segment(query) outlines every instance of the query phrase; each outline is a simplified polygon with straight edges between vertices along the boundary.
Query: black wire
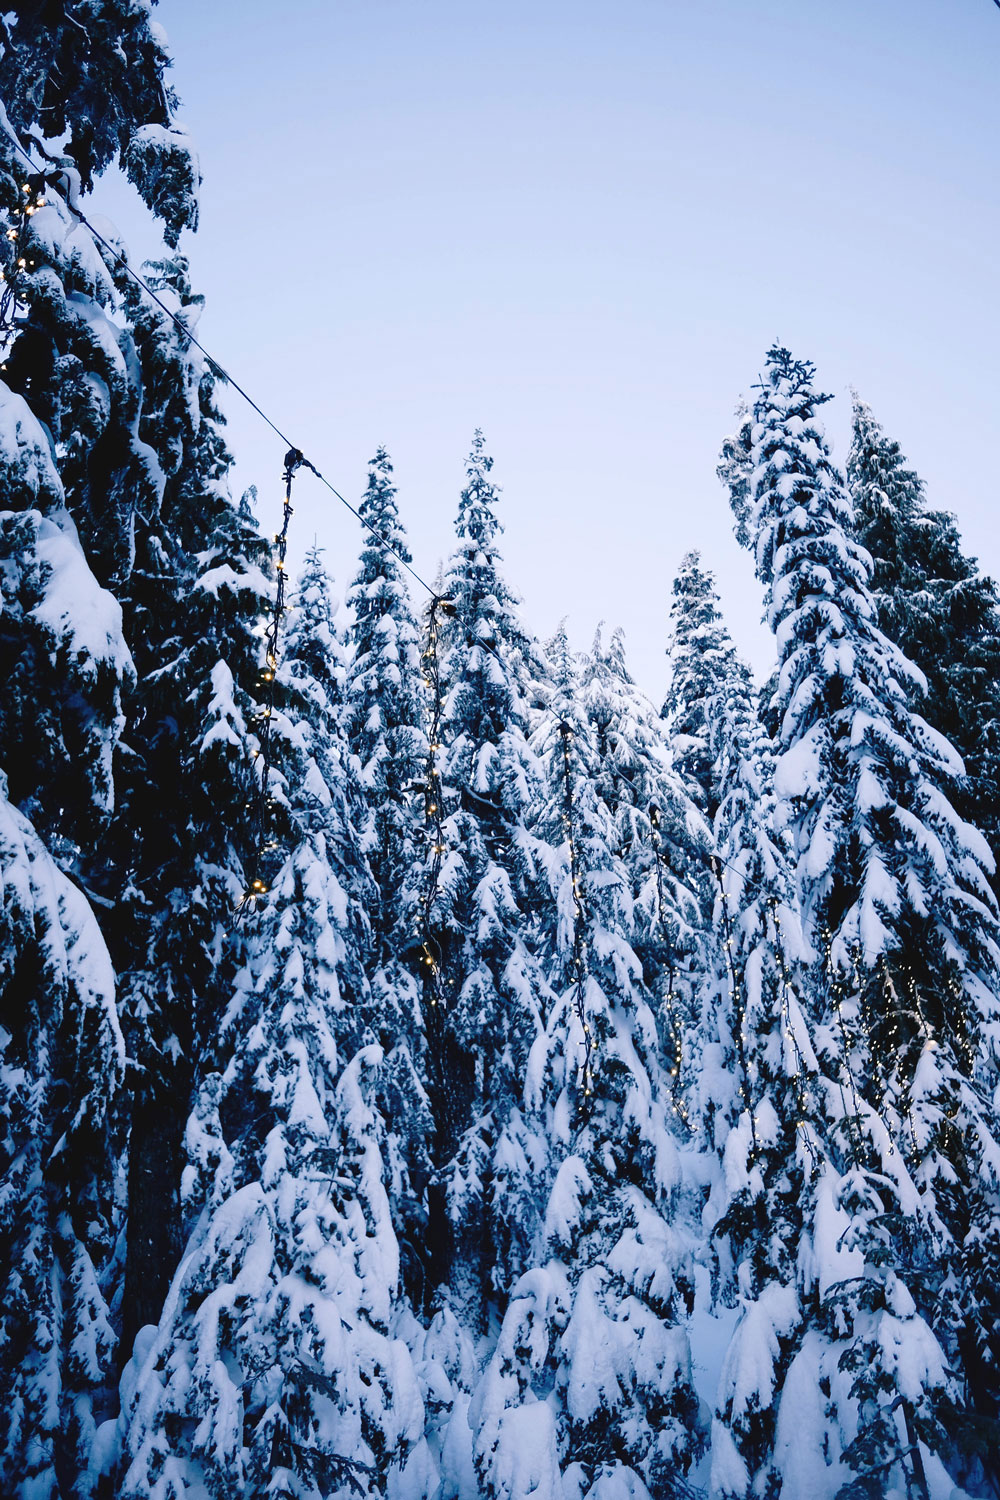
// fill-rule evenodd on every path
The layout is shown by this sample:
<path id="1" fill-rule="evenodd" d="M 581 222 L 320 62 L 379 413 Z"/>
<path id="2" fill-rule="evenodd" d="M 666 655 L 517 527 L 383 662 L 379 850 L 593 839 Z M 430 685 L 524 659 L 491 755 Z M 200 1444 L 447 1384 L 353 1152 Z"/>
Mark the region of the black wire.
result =
<path id="1" fill-rule="evenodd" d="M 186 339 L 201 352 L 218 375 L 235 390 L 286 445 L 290 449 L 302 451 L 267 414 L 245 389 L 196 337 L 182 318 L 175 314 L 130 264 L 125 256 L 94 227 L 80 209 L 70 204 L 68 191 L 64 199 L 67 208 L 114 257 L 130 277 L 169 318 Z M 387 538 L 361 516 L 359 512 L 309 460 L 304 458 L 303 463 L 315 476 L 385 548 L 434 600 L 438 597 L 435 591 L 390 542 Z M 8 132 L 8 139 L 30 167 L 33 174 L 48 177 L 65 174 L 39 173 L 28 154 L 14 136 Z"/>

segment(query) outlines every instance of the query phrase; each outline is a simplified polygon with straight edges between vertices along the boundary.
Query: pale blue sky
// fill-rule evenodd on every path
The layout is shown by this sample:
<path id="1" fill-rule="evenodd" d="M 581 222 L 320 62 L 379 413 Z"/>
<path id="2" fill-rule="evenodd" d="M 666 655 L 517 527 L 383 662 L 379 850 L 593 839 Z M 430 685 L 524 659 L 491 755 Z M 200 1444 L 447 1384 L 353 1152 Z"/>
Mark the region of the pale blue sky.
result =
<path id="1" fill-rule="evenodd" d="M 576 641 L 586 645 L 599 618 L 625 625 L 634 672 L 652 697 L 661 695 L 670 579 L 684 550 L 697 545 L 717 572 L 730 626 L 760 673 L 771 665 L 750 558 L 736 548 L 713 466 L 737 397 L 751 386 L 774 337 L 817 362 L 819 382 L 839 398 L 826 419 L 843 462 L 853 382 L 926 479 L 932 503 L 955 509 L 970 547 L 1000 572 L 996 506 L 1000 88 L 1000 10 L 988 0 L 534 0 L 494 5 L 446 0 L 163 0 L 156 12 L 176 56 L 173 77 L 203 160 L 202 229 L 186 246 L 208 303 L 202 337 L 340 489 L 356 502 L 377 443 L 390 447 L 417 566 L 431 577 L 447 550 L 471 430 L 482 424 L 502 483 L 505 567 L 532 629 L 547 635 L 565 613 Z M 358 526 L 314 481 L 301 480 L 294 523 L 297 554 L 317 534 L 342 592 L 356 565 Z M 240 483 L 257 482 L 267 530 L 279 515 L 280 445 L 234 397 L 226 398 Z M 141 254 L 151 246 L 127 193 L 112 183 L 95 196 Z"/>

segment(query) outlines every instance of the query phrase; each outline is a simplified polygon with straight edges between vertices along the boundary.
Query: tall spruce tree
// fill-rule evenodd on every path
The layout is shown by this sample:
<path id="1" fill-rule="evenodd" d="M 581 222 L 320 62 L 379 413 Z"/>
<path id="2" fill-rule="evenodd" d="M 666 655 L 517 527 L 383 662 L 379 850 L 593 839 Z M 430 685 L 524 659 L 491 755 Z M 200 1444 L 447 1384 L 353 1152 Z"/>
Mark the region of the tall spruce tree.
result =
<path id="1" fill-rule="evenodd" d="M 58 866 L 75 866 L 80 848 L 68 829 L 59 837 L 45 818 L 48 846 L 8 794 L 7 778 L 0 772 L 0 834 L 4 892 L 0 933 L 0 1373 L 6 1397 L 0 1415 L 0 1488 L 11 1497 L 86 1496 L 90 1442 L 110 1400 L 114 1349 L 111 1282 L 120 1223 L 117 1108 L 124 1071 L 124 1047 L 115 1010 L 114 975 L 93 911 L 81 890 Z M 8 508 L 0 513 L 4 549 L 2 630 L 5 653 L 13 665 L 0 711 L 6 729 L 11 717 L 35 734 L 19 748 L 37 744 L 42 758 L 58 766 L 63 798 L 76 803 L 75 832 L 106 822 L 111 794 L 110 760 L 119 718 L 120 690 L 133 671 L 121 633 L 121 608 L 91 573 L 66 510 L 49 437 L 21 398 L 5 390 L 0 405 L 0 491 Z"/>
<path id="2" fill-rule="evenodd" d="M 418 981 L 401 957 L 413 944 L 416 909 L 421 895 L 415 873 L 422 853 L 423 809 L 418 790 L 426 768 L 427 738 L 423 725 L 421 646 L 400 559 L 410 560 L 405 532 L 399 520 L 391 460 L 382 446 L 369 464 L 368 482 L 358 513 L 367 526 L 359 570 L 347 599 L 352 613 L 347 639 L 351 650 L 345 693 L 347 739 L 358 766 L 365 799 L 364 846 L 373 875 L 371 921 L 374 944 L 370 977 L 374 1033 L 387 1054 L 380 1073 L 382 1109 L 394 1125 L 390 1132 L 393 1214 L 403 1256 L 405 1281 L 419 1302 L 426 1294 L 426 1206 L 422 1197 L 430 1172 L 428 1137 L 432 1127 L 422 1077 L 424 1038 Z"/>
<path id="3" fill-rule="evenodd" d="M 706 715 L 707 705 L 718 684 L 725 679 L 734 654 L 734 646 L 722 618 L 713 574 L 704 567 L 697 550 L 686 553 L 673 581 L 670 614 L 670 637 L 667 653 L 670 665 L 670 684 L 662 712 L 670 733 L 674 765 L 690 786 L 700 810 L 711 820 L 717 806 L 714 769 L 709 746 L 710 727 Z"/>
<path id="4" fill-rule="evenodd" d="M 233 919 L 251 875 L 257 793 L 258 700 L 264 663 L 258 625 L 268 605 L 267 551 L 247 499 L 237 507 L 230 498 L 226 479 L 231 461 L 223 439 L 213 371 L 185 334 L 196 332 L 203 299 L 192 292 L 185 258 L 176 256 L 145 268 L 151 285 L 173 317 L 133 289 L 127 302 L 145 386 L 138 430 L 163 475 L 157 503 L 140 506 L 135 527 L 135 565 L 123 594 L 127 636 L 134 641 L 138 680 L 125 705 L 126 720 L 117 775 L 118 805 L 100 886 L 114 903 L 105 922 L 119 979 L 121 1016 L 130 1052 L 129 1220 L 122 1311 L 126 1355 L 137 1329 L 157 1319 L 181 1250 L 180 1193 L 184 1133 L 201 1056 L 227 1003 L 243 941 Z"/>
<path id="5" fill-rule="evenodd" d="M 642 963 L 645 982 L 652 996 L 664 1049 L 669 1057 L 674 1110 L 681 1121 L 687 1117 L 685 1094 L 690 1083 L 689 1034 L 698 1009 L 704 930 L 711 908 L 709 827 L 673 763 L 666 724 L 634 682 L 625 660 L 623 632 L 615 630 L 605 648 L 599 629 L 590 655 L 581 663 L 580 686 L 595 754 L 593 781 L 614 830 L 612 848 L 626 869 L 634 905 L 630 941 Z"/>
<path id="6" fill-rule="evenodd" d="M 698 1079 L 699 1113 L 720 1161 L 704 1212 L 718 1300 L 740 1310 L 723 1363 L 712 1437 L 711 1493 L 726 1498 L 775 1493 L 823 1497 L 926 1493 L 927 1476 L 950 1489 L 939 1460 L 912 1446 L 916 1435 L 939 1450 L 947 1445 L 935 1409 L 954 1393 L 943 1354 L 894 1269 L 889 1234 L 918 1202 L 918 1192 L 876 1111 L 864 1102 L 839 1050 L 840 1039 L 816 1005 L 811 986 L 811 954 L 803 938 L 788 851 L 774 831 L 773 746 L 757 715 L 748 674 L 737 666 L 710 705 L 720 796 L 716 820 L 718 893 Z"/>
<path id="7" fill-rule="evenodd" d="M 847 479 L 853 502 L 857 537 L 873 558 L 871 586 L 880 628 L 922 672 L 925 680 L 915 699 L 926 719 L 949 739 L 965 761 L 966 776 L 955 785 L 954 802 L 960 813 L 986 836 L 995 860 L 1000 856 L 1000 603 L 994 581 L 981 575 L 975 560 L 965 555 L 954 516 L 928 508 L 921 479 L 908 467 L 897 443 L 887 438 L 868 407 L 855 394 L 853 408 L 853 439 L 847 462 Z"/>
<path id="8" fill-rule="evenodd" d="M 521 1097 L 526 1059 L 540 1028 L 548 994 L 532 945 L 532 919 L 544 896 L 539 850 L 525 823 L 539 794 L 540 768 L 527 742 L 522 632 L 511 593 L 499 573 L 497 490 L 481 432 L 476 431 L 457 519 L 458 546 L 443 584 L 447 607 L 433 606 L 444 628 L 431 630 L 427 676 L 433 746 L 426 783 L 427 842 L 415 928 L 420 934 L 427 1047 L 428 1090 L 434 1114 L 436 1182 L 431 1199 L 431 1284 L 445 1285 L 482 1328 L 521 1262 L 532 1230 L 512 1210 L 525 1205 L 520 1179 L 527 1170 Z"/>
<path id="9" fill-rule="evenodd" d="M 554 898 L 546 917 L 547 969 L 557 997 L 531 1055 L 525 1095 L 530 1125 L 545 1154 L 536 1189 L 545 1205 L 527 1269 L 512 1289 L 497 1343 L 469 1408 L 481 1492 L 489 1497 L 538 1496 L 538 1500 L 674 1493 L 702 1441 L 684 1323 L 694 1290 L 689 1249 L 675 1221 L 680 1177 L 678 1154 L 669 1129 L 670 1091 L 640 962 L 629 941 L 635 922 L 628 871 L 615 850 L 617 827 L 597 788 L 601 761 L 579 692 L 563 632 L 551 650 L 557 686 L 540 744 L 549 775 L 542 829 L 555 852 L 549 866 Z"/>
<path id="10" fill-rule="evenodd" d="M 847 1450 L 862 1483 L 876 1484 L 891 1456 L 898 1425 L 889 1419 L 883 1398 L 898 1394 L 910 1445 L 919 1438 L 960 1471 L 981 1422 L 996 1417 L 995 1349 L 991 1340 L 997 1213 L 993 1120 L 981 1090 L 995 1086 L 997 935 L 985 840 L 953 811 L 948 794 L 959 763 L 951 747 L 910 709 L 905 688 L 920 676 L 878 629 L 869 583 L 869 560 L 852 536 L 850 506 L 816 415 L 812 366 L 775 347 L 755 409 L 753 433 L 755 554 L 781 656 L 773 712 L 781 732 L 775 777 L 779 825 L 789 836 L 806 942 L 815 955 L 808 974 L 815 1020 L 831 1037 L 838 1071 L 854 1099 L 853 1188 L 838 1201 L 849 1217 L 871 1226 L 863 1249 L 867 1262 L 899 1273 L 945 1352 L 935 1355 L 915 1332 L 914 1367 L 926 1370 L 919 1410 L 902 1362 L 870 1385 L 872 1339 L 855 1353 L 856 1394 L 865 1423 Z M 900 1309 L 893 1284 L 875 1279 L 856 1305 L 870 1314 Z M 883 1132 L 919 1193 L 911 1199 L 902 1174 L 880 1165 L 881 1182 L 857 1175 L 876 1166 Z M 947 1424 L 957 1449 L 950 1453 L 939 1419 L 951 1400 L 958 1403 Z M 940 1376 L 947 1363 L 964 1373 L 957 1394 Z"/>
<path id="11" fill-rule="evenodd" d="M 372 921 L 381 963 L 399 947 L 400 895 L 414 856 L 412 789 L 423 773 L 427 740 L 422 728 L 421 647 L 400 560 L 412 560 L 399 518 L 391 460 L 382 446 L 369 464 L 368 484 L 358 511 L 367 528 L 359 571 L 347 599 L 353 616 L 347 635 L 352 652 L 347 689 L 347 722 L 350 747 L 358 759 L 371 817 L 367 849 L 380 900 Z"/>
<path id="12" fill-rule="evenodd" d="M 9 1397 L 3 1416 L 2 1488 L 11 1496 L 84 1496 L 93 1488 L 88 1449 L 96 1422 L 107 1412 L 114 1357 L 121 1203 L 119 1101 L 124 1058 L 108 958 L 86 899 L 52 862 L 95 895 L 103 919 L 100 883 L 114 794 L 111 764 L 122 725 L 121 695 L 133 676 L 116 598 L 130 577 L 135 509 L 155 503 L 162 476 L 137 431 L 142 382 L 132 339 L 117 320 L 113 265 L 78 217 L 82 194 L 114 158 L 124 167 L 172 239 L 196 218 L 197 170 L 187 137 L 171 123 L 175 100 L 162 79 L 168 60 L 146 8 L 99 0 L 80 17 L 63 7 L 17 7 L 0 18 L 0 176 L 3 370 L 2 551 L 4 649 L 11 673 L 0 716 L 0 762 L 8 772 L 3 815 L 8 843 L 2 1034 L 8 1090 L 5 1100 L 3 1295 L 0 1379 Z M 41 142 L 62 142 L 53 156 Z"/>
<path id="13" fill-rule="evenodd" d="M 124 1383 L 128 1471 L 122 1493 L 160 1499 L 185 1495 L 324 1497 L 334 1494 L 383 1495 L 422 1436 L 422 1404 L 406 1345 L 393 1336 L 400 1262 L 385 1184 L 385 1126 L 374 1103 L 382 1050 L 367 1028 L 371 999 L 364 970 L 370 941 L 366 912 L 370 880 L 352 803 L 352 777 L 339 722 L 336 633 L 329 588 L 315 551 L 307 562 L 278 672 L 283 704 L 273 726 L 280 762 L 274 785 L 294 846 L 275 880 L 215 1043 L 219 1070 L 205 1076 L 187 1128 L 185 1191 L 191 1234 L 157 1331 L 141 1339 Z"/>

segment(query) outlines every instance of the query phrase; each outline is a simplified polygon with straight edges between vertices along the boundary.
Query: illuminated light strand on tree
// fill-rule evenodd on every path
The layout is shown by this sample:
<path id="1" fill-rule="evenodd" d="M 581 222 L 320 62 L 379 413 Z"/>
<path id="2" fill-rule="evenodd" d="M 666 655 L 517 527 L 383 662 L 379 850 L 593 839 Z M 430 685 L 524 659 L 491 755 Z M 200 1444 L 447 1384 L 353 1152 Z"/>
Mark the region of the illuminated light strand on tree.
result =
<path id="1" fill-rule="evenodd" d="M 26 230 L 32 216 L 46 204 L 44 174 L 33 174 L 21 185 L 22 196 L 17 206 L 18 223 L 7 229 L 6 238 L 12 248 L 9 252 L 11 261 L 9 270 L 0 269 L 0 283 L 4 284 L 0 297 L 0 340 L 6 346 L 17 326 L 19 309 L 26 304 L 21 292 L 25 273 L 35 267 L 36 262 L 24 254 Z"/>
<path id="2" fill-rule="evenodd" d="M 562 745 L 563 809 L 563 827 L 569 852 L 574 914 L 573 941 L 573 959 L 575 978 L 575 1006 L 583 1034 L 583 1052 L 582 1079 L 584 1099 L 589 1099 L 593 1091 L 593 1076 L 591 1062 L 593 1047 L 592 1029 L 586 1015 L 585 990 L 587 976 L 586 953 L 586 941 L 583 935 L 585 912 L 576 844 L 572 787 L 572 761 L 571 746 L 573 735 L 572 726 L 564 720 L 559 727 Z"/>
<path id="3" fill-rule="evenodd" d="M 722 862 L 713 854 L 710 858 L 711 868 L 720 890 L 724 945 L 731 1005 L 736 1022 L 734 1031 L 741 1074 L 738 1091 L 747 1111 L 751 1134 L 751 1147 L 749 1160 L 752 1165 L 759 1155 L 754 1106 L 752 1098 L 746 1052 L 746 1027 L 745 1008 L 742 1001 L 742 989 L 735 965 L 733 932 L 728 897 L 722 874 Z"/>
<path id="4" fill-rule="evenodd" d="M 432 914 L 445 852 L 443 793 L 438 767 L 437 756 L 443 748 L 440 739 L 443 706 L 438 649 L 439 635 L 438 611 L 446 615 L 454 614 L 453 602 L 436 594 L 431 601 L 428 612 L 427 644 L 422 655 L 423 683 L 429 694 L 430 706 L 427 755 L 424 786 L 425 833 L 429 855 L 423 905 L 423 927 L 415 934 L 420 945 L 419 960 L 429 985 L 431 1007 L 435 1009 L 443 1002 L 440 948 L 432 933 Z"/>
<path id="5" fill-rule="evenodd" d="M 649 806 L 649 816 L 656 874 L 658 920 L 667 951 L 668 975 L 668 989 L 665 998 L 665 1004 L 673 1054 L 671 1069 L 671 1106 L 680 1119 L 697 1134 L 682 1098 L 678 1098 L 678 1091 L 682 1086 L 683 1048 L 683 1032 L 676 1012 L 674 984 L 676 968 L 672 943 L 666 919 L 662 875 L 662 842 L 660 832 L 660 814 L 658 806 L 654 803 Z"/>
<path id="6" fill-rule="evenodd" d="M 241 907 L 267 896 L 269 888 L 264 872 L 266 854 L 278 847 L 278 841 L 269 837 L 271 813 L 274 805 L 269 789 L 273 753 L 272 730 L 275 712 L 278 647 L 281 624 L 286 609 L 285 594 L 287 572 L 286 563 L 288 531 L 293 509 L 291 502 L 292 483 L 296 470 L 307 462 L 301 452 L 293 448 L 286 453 L 283 475 L 284 491 L 282 528 L 274 537 L 276 585 L 274 605 L 265 637 L 265 657 L 260 676 L 264 702 L 258 718 L 258 747 L 254 754 L 260 762 L 259 785 L 253 828 L 253 848 L 249 882 Z"/>

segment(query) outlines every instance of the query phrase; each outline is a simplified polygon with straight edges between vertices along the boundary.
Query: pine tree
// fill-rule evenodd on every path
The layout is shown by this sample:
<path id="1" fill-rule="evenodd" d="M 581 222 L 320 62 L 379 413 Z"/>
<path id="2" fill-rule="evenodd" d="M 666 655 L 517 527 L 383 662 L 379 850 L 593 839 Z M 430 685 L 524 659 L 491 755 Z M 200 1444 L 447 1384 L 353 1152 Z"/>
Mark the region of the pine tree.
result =
<path id="1" fill-rule="evenodd" d="M 851 1466 L 863 1472 L 859 1494 L 881 1495 L 917 1481 L 903 1422 L 891 1413 L 896 1390 L 893 1349 L 907 1349 L 906 1397 L 913 1399 L 909 1418 L 940 1447 L 944 1439 L 931 1407 L 952 1392 L 941 1352 L 892 1268 L 887 1233 L 895 1196 L 912 1207 L 918 1194 L 876 1113 L 858 1097 L 853 1076 L 839 1065 L 836 1040 L 816 1014 L 810 984 L 811 954 L 802 936 L 788 851 L 774 831 L 773 746 L 756 713 L 749 673 L 738 662 L 709 705 L 718 775 L 715 942 L 698 1066 L 699 1115 L 720 1162 L 705 1211 L 717 1300 L 740 1309 L 722 1369 L 712 1441 L 711 1494 L 741 1498 L 768 1492 L 830 1496 L 851 1493 Z M 871 1140 L 878 1171 L 862 1169 L 856 1143 L 860 1134 Z"/>
<path id="2" fill-rule="evenodd" d="M 400 1263 L 385 1184 L 385 1128 L 374 1102 L 383 1051 L 366 1028 L 371 999 L 364 970 L 370 939 L 365 910 L 370 879 L 352 804 L 352 780 L 335 700 L 340 663 L 329 647 L 337 635 L 328 585 L 314 551 L 306 563 L 278 674 L 285 706 L 273 725 L 281 759 L 274 794 L 287 813 L 294 845 L 274 883 L 217 1039 L 219 1070 L 204 1077 L 188 1126 L 185 1194 L 192 1231 L 155 1336 L 142 1338 L 125 1380 L 128 1470 L 122 1493 L 158 1499 L 209 1492 L 235 1496 L 381 1495 L 422 1436 L 422 1406 L 409 1354 L 393 1333 Z"/>
<path id="3" fill-rule="evenodd" d="M 580 686 L 595 750 L 594 785 L 614 828 L 613 850 L 624 863 L 634 904 L 634 921 L 630 941 L 642 963 L 645 982 L 653 998 L 664 1050 L 670 1058 L 673 1106 L 681 1122 L 688 1116 L 685 1098 L 691 1080 L 689 1035 L 698 1008 L 704 932 L 711 905 L 709 857 L 711 843 L 709 828 L 673 764 L 665 722 L 637 687 L 626 665 L 623 633 L 616 629 L 605 649 L 598 630 L 591 653 L 582 663 Z"/>
<path id="4" fill-rule="evenodd" d="M 457 520 L 458 547 L 443 583 L 447 604 L 433 606 L 427 671 L 431 749 L 426 780 L 427 845 L 421 873 L 421 902 L 417 912 L 427 1040 L 428 1090 L 434 1115 L 436 1180 L 430 1195 L 431 1285 L 446 1286 L 478 1327 L 485 1325 L 493 1297 L 503 1294 L 522 1260 L 532 1229 L 519 1218 L 526 1200 L 522 1182 L 530 1172 L 520 1100 L 527 1054 L 540 1028 L 546 997 L 545 981 L 531 946 L 531 917 L 543 898 L 539 850 L 525 823 L 540 786 L 540 770 L 527 743 L 522 665 L 527 644 L 516 618 L 513 597 L 499 574 L 497 488 L 489 476 L 493 464 L 477 431 L 471 452 Z"/>
<path id="5" fill-rule="evenodd" d="M 254 860 L 260 679 L 264 659 L 258 625 L 269 605 L 266 550 L 248 503 L 233 505 L 226 482 L 231 460 L 223 441 L 213 373 L 181 329 L 195 331 L 203 300 L 191 292 L 186 260 L 177 255 L 146 268 L 151 285 L 182 326 L 137 291 L 127 303 L 145 384 L 139 432 L 162 473 L 162 496 L 136 515 L 134 568 L 123 592 L 126 632 L 134 643 L 139 682 L 127 699 L 123 750 L 117 771 L 118 805 L 107 858 L 93 878 L 113 904 L 105 923 L 119 979 L 122 1022 L 135 1069 L 130 1072 L 129 1218 L 122 1312 L 126 1351 L 140 1326 L 157 1320 L 181 1250 L 180 1181 L 184 1132 L 200 1057 L 227 1002 L 241 953 L 242 931 L 233 924 Z"/>
<path id="6" fill-rule="evenodd" d="M 810 1006 L 824 1064 L 850 1097 L 851 1130 L 835 1202 L 858 1270 L 845 1279 L 842 1313 L 856 1326 L 854 1350 L 837 1368 L 855 1370 L 854 1398 L 861 1403 L 862 1427 L 845 1449 L 864 1494 L 884 1479 L 900 1429 L 888 1412 L 902 1410 L 911 1445 L 914 1431 L 938 1455 L 948 1451 L 940 1420 L 946 1397 L 959 1401 L 960 1416 L 948 1418 L 952 1434 L 993 1414 L 995 1353 L 990 1342 L 996 1211 L 992 1125 L 978 1090 L 992 1075 L 997 950 L 995 913 L 984 869 L 990 858 L 983 839 L 954 813 L 947 798 L 958 757 L 909 707 L 904 686 L 920 678 L 876 625 L 867 556 L 852 537 L 850 507 L 816 416 L 811 366 L 775 348 L 755 409 L 753 435 L 755 552 L 781 657 L 773 714 L 781 730 L 775 779 L 779 828 L 788 832 L 805 941 L 815 958 L 807 967 Z M 863 1320 L 902 1318 L 916 1380 L 889 1360 L 872 1385 L 871 1352 L 878 1338 L 860 1331 Z M 956 1397 L 942 1373 L 950 1362 L 965 1370 L 965 1387 Z M 913 1307 L 913 1298 L 940 1342 L 937 1347 Z"/>
<path id="7" fill-rule="evenodd" d="M 393 1216 L 403 1255 L 405 1281 L 419 1301 L 426 1295 L 426 1209 L 421 1197 L 430 1172 L 428 1137 L 431 1125 L 421 1074 L 423 1031 L 418 983 L 400 957 L 413 944 L 415 913 L 421 897 L 413 876 L 421 855 L 422 807 L 416 796 L 427 758 L 427 737 L 423 728 L 421 648 L 400 559 L 411 560 L 404 530 L 399 520 L 390 458 L 381 446 L 369 466 L 368 484 L 358 512 L 367 527 L 359 570 L 347 600 L 353 614 L 347 637 L 352 651 L 345 692 L 347 739 L 358 764 L 366 805 L 364 845 L 374 879 L 371 915 L 374 949 L 370 979 L 375 1033 L 385 1052 L 381 1106 L 392 1127 L 390 1131 Z"/>
<path id="8" fill-rule="evenodd" d="M 368 837 L 368 853 L 380 900 L 373 924 L 382 962 L 398 948 L 401 889 L 414 857 L 414 832 L 410 796 L 423 771 L 426 749 L 420 693 L 421 647 L 399 559 L 412 560 L 398 515 L 390 458 L 382 446 L 370 462 L 367 488 L 358 511 L 367 528 L 360 569 L 347 600 L 353 616 L 347 637 L 352 651 L 347 693 L 348 734 L 351 751 L 358 757 L 373 824 Z"/>
<path id="9" fill-rule="evenodd" d="M 91 907 L 12 799 L 0 772 L 0 863 L 5 871 L 0 946 L 0 1368 L 5 1398 L 0 1416 L 0 1484 L 11 1497 L 84 1495 L 90 1442 L 107 1400 L 114 1342 L 107 1272 L 113 1261 L 120 1211 L 115 1162 L 117 1101 L 124 1071 L 124 1047 L 115 1011 L 113 973 Z M 65 798 L 74 797 L 94 822 L 107 817 L 111 783 L 107 773 L 121 687 L 132 671 L 122 636 L 120 607 L 91 574 L 66 513 L 49 440 L 21 398 L 6 392 L 0 429 L 0 490 L 13 509 L 0 513 L 5 552 L 3 615 L 4 644 L 17 664 L 4 693 L 4 716 L 29 725 L 33 690 L 45 653 L 64 668 L 43 678 L 53 695 L 40 694 L 37 744 L 59 769 Z M 53 851 L 71 865 L 77 846 L 67 837 Z M 57 697 L 67 704 L 63 722 L 49 715 Z M 80 740 L 98 765 L 77 761 Z M 63 732 L 71 719 L 87 726 L 78 736 Z"/>
<path id="10" fill-rule="evenodd" d="M 547 1152 L 540 1184 L 546 1204 L 527 1270 L 513 1287 L 495 1348 L 469 1408 L 481 1493 L 488 1496 L 591 1497 L 674 1493 L 702 1441 L 683 1322 L 693 1295 L 691 1258 L 675 1219 L 680 1178 L 678 1154 L 667 1125 L 670 1092 L 639 960 L 629 942 L 634 906 L 625 865 L 614 852 L 616 826 L 596 787 L 600 763 L 563 634 L 551 650 L 558 684 L 543 742 L 550 788 L 543 828 L 556 851 L 549 868 L 556 901 L 548 931 L 548 971 L 557 997 L 531 1055 L 526 1092 L 530 1127 Z"/>
<path id="11" fill-rule="evenodd" d="M 871 585 L 880 628 L 924 674 L 925 683 L 915 691 L 915 701 L 928 721 L 951 741 L 965 761 L 966 775 L 955 787 L 954 803 L 959 812 L 985 835 L 995 859 L 1000 855 L 1000 606 L 995 583 L 981 574 L 975 561 L 964 554 L 954 516 L 927 507 L 922 481 L 907 465 L 898 444 L 888 439 L 866 405 L 855 394 L 853 412 L 853 441 L 846 466 L 858 538 L 873 558 Z"/>
<path id="12" fill-rule="evenodd" d="M 3 381 L 2 519 L 3 629 L 9 677 L 0 718 L 0 759 L 9 773 L 2 809 L 10 859 L 2 1005 L 6 1083 L 3 1183 L 3 1388 L 2 1487 L 11 1496 L 83 1496 L 91 1493 L 90 1443 L 111 1399 L 121 1206 L 119 1106 L 124 1054 L 114 1006 L 114 977 L 89 904 L 66 875 L 84 883 L 105 915 L 97 876 L 114 798 L 112 767 L 132 665 L 123 641 L 121 608 L 107 587 L 124 588 L 131 567 L 135 508 L 155 501 L 161 476 L 136 431 L 142 384 L 131 338 L 115 319 L 116 290 L 109 260 L 77 216 L 82 192 L 115 156 L 173 237 L 195 218 L 196 169 L 187 138 L 170 123 L 175 101 L 162 82 L 167 59 L 145 9 L 99 0 L 81 17 L 63 9 L 19 7 L 0 18 L 0 96 L 7 112 L 0 143 Z M 42 140 L 62 142 L 59 156 L 46 156 Z M 42 157 L 44 175 L 26 166 Z"/>
<path id="13" fill-rule="evenodd" d="M 706 715 L 706 706 L 719 683 L 725 679 L 734 655 L 734 646 L 722 619 L 713 574 L 703 566 L 697 550 L 686 553 L 672 584 L 673 598 L 670 611 L 670 641 L 667 652 L 670 663 L 670 684 L 662 712 L 670 733 L 674 765 L 691 788 L 699 809 L 711 820 L 716 810 L 715 775 L 709 745 L 710 728 Z"/>

